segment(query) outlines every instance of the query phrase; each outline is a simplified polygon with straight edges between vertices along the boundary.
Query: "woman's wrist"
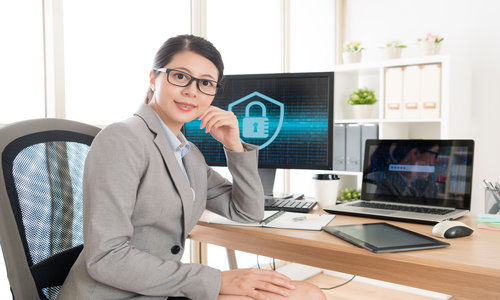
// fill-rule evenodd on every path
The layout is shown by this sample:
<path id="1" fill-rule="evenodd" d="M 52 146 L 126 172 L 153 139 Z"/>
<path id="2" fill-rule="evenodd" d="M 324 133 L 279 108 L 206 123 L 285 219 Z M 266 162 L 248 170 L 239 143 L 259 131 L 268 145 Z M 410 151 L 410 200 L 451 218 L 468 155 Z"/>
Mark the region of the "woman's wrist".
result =
<path id="1" fill-rule="evenodd" d="M 239 144 L 231 145 L 224 145 L 225 148 L 230 151 L 235 152 L 244 152 L 244 148 L 241 142 L 237 143 Z"/>

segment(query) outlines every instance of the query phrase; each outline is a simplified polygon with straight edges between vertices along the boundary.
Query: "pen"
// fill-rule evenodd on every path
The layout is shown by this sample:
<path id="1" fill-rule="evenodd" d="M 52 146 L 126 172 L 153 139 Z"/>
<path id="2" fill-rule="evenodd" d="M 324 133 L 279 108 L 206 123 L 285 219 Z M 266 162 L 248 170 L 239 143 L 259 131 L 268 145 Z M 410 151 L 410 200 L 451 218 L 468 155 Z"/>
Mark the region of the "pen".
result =
<path id="1" fill-rule="evenodd" d="M 486 185 L 487 189 L 490 189 L 492 194 L 497 201 L 498 202 L 500 203 L 500 186 L 497 181 L 495 187 L 490 181 L 488 186 L 488 183 L 486 182 L 487 181 L 483 179 L 483 181 Z"/>
<path id="2" fill-rule="evenodd" d="M 500 197 L 500 191 L 498 182 L 494 183 L 496 184 L 494 186 L 492 182 L 489 182 L 489 183 L 491 186 L 492 191 L 497 193 Z"/>
<path id="3" fill-rule="evenodd" d="M 490 182 L 488 183 L 484 178 L 483 181 L 486 186 L 486 188 L 490 190 L 493 197 L 496 201 L 489 210 L 488 213 L 491 214 L 497 214 L 500 209 L 500 190 L 499 188 L 500 186 L 497 181 L 496 183 L 496 187 Z"/>
<path id="4" fill-rule="evenodd" d="M 491 182 L 487 182 L 484 178 L 483 181 L 487 188 L 491 188 L 495 190 L 496 190 L 496 189 Z"/>
<path id="5" fill-rule="evenodd" d="M 292 221 L 297 222 L 303 221 L 316 219 L 319 218 L 320 215 L 314 214 L 308 214 L 306 215 L 292 218 Z"/>

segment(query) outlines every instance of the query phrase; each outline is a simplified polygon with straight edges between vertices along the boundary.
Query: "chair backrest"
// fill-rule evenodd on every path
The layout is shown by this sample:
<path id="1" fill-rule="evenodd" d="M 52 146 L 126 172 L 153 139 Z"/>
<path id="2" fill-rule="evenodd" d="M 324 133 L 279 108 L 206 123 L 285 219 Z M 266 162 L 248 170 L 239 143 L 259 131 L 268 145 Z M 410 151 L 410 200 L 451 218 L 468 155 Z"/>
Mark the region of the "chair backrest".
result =
<path id="1" fill-rule="evenodd" d="M 64 279 L 82 248 L 83 241 L 82 226 L 82 183 L 84 162 L 93 139 L 101 129 L 78 122 L 60 119 L 37 119 L 14 123 L 0 129 L 0 150 L 1 158 L 0 181 L 0 242 L 3 252 L 12 293 L 15 299 L 55 299 Z"/>

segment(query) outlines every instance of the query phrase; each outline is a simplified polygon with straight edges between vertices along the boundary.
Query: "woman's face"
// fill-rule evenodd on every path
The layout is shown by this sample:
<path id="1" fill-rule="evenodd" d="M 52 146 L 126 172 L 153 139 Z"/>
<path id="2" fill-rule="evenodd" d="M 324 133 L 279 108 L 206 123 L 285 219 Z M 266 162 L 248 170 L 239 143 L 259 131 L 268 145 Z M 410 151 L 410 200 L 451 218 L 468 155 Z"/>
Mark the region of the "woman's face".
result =
<path id="1" fill-rule="evenodd" d="M 175 86 L 167 81 L 167 74 L 162 72 L 155 76 L 152 71 L 150 74 L 150 82 L 154 95 L 149 104 L 158 114 L 165 124 L 177 135 L 184 123 L 191 121 L 204 113 L 210 106 L 214 97 L 203 93 L 198 89 L 196 81 L 185 87 Z M 207 79 L 217 81 L 218 77 L 218 71 L 215 65 L 208 59 L 194 52 L 187 50 L 176 54 L 171 61 L 164 67 L 168 69 L 176 69 L 187 73 L 197 78 Z"/>

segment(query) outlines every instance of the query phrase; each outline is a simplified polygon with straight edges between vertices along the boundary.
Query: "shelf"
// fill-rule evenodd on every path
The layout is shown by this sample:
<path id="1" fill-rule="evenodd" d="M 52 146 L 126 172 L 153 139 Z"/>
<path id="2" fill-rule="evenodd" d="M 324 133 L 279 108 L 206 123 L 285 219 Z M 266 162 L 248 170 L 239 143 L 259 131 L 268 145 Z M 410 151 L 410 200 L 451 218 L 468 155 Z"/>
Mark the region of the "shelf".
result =
<path id="1" fill-rule="evenodd" d="M 383 119 L 379 122 L 386 123 L 438 123 L 442 122 L 442 119 Z"/>
<path id="2" fill-rule="evenodd" d="M 361 172 L 347 171 L 335 171 L 334 169 L 333 173 L 339 175 L 343 175 L 356 176 L 360 176 L 364 173 Z"/>
<path id="3" fill-rule="evenodd" d="M 381 121 L 378 119 L 340 119 L 338 120 L 334 120 L 334 123 L 337 124 L 351 124 L 368 123 L 378 123 Z"/>
<path id="4" fill-rule="evenodd" d="M 358 63 L 344 64 L 336 65 L 332 66 L 332 71 L 337 72 L 359 72 L 363 71 L 367 72 L 371 71 L 372 72 L 378 72 L 378 71 L 381 66 L 380 62 L 371 62 L 367 63 Z"/>
<path id="5" fill-rule="evenodd" d="M 433 56 L 428 56 L 418 57 L 404 58 L 388 60 L 382 61 L 381 64 L 382 67 L 393 67 L 400 66 L 417 65 L 426 64 L 439 63 L 443 62 L 448 59 L 448 55 L 437 55 Z"/>
<path id="6" fill-rule="evenodd" d="M 354 124 L 375 123 L 438 123 L 442 122 L 442 119 L 339 119 L 334 121 L 335 124 Z"/>
<path id="7" fill-rule="evenodd" d="M 335 72 L 353 72 L 372 71 L 376 71 L 380 68 L 401 66 L 416 65 L 426 64 L 439 63 L 443 62 L 448 59 L 448 55 L 437 55 L 433 56 L 428 56 L 416 57 L 393 59 L 380 61 L 364 62 L 357 63 L 347 64 L 334 65 L 328 68 Z"/>
<path id="8" fill-rule="evenodd" d="M 334 65 L 324 65 L 322 71 L 335 72 L 334 89 L 334 124 L 348 127 L 359 124 L 361 128 L 365 126 L 378 125 L 378 139 L 448 139 L 449 123 L 450 89 L 450 58 L 449 54 L 414 57 L 407 57 L 396 59 L 372 61 L 363 61 L 359 63 Z M 422 114 L 422 118 L 418 118 L 418 114 L 412 115 L 403 114 L 407 118 L 391 119 L 385 117 L 386 68 L 396 68 L 406 66 L 429 65 L 432 64 L 440 64 L 440 99 L 439 114 L 431 115 Z M 352 92 L 362 87 L 368 87 L 374 90 L 379 101 L 373 105 L 373 112 L 364 119 L 355 119 L 351 106 L 346 101 Z M 361 187 L 363 172 L 333 170 L 332 172 L 342 177 L 344 187 Z M 404 81 L 399 84 L 404 85 Z"/>

